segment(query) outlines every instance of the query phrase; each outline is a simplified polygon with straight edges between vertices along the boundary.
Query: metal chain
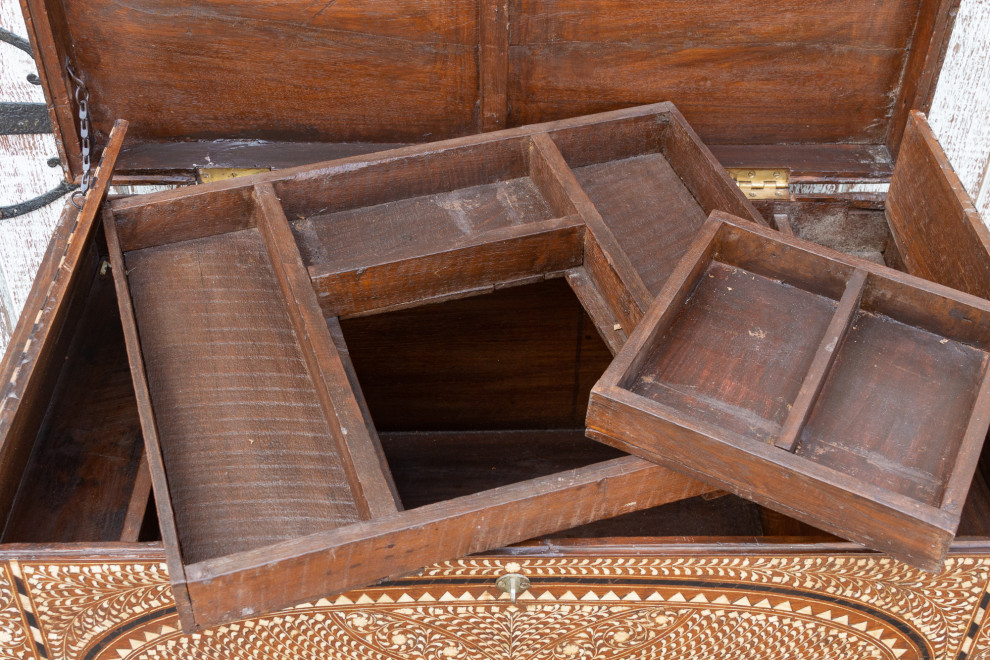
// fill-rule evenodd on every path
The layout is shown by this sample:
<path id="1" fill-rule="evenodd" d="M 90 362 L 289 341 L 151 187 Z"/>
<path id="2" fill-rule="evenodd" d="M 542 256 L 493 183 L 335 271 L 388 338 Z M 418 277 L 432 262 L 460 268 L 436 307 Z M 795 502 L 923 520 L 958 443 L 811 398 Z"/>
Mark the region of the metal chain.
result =
<path id="1" fill-rule="evenodd" d="M 68 58 L 65 59 L 65 67 L 68 75 L 75 86 L 75 99 L 77 103 L 82 154 L 82 174 L 79 189 L 74 192 L 70 198 L 75 207 L 81 209 L 87 192 L 91 186 L 92 182 L 90 155 L 91 151 L 90 136 L 90 126 L 88 106 L 89 98 L 89 92 L 83 80 L 77 75 Z"/>

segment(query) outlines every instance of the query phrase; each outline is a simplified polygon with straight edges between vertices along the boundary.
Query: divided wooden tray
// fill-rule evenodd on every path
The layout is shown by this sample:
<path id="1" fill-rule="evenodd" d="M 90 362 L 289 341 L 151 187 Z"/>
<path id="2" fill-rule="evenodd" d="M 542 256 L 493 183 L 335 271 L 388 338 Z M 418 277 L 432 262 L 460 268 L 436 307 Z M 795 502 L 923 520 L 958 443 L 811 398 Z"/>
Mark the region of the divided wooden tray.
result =
<path id="1" fill-rule="evenodd" d="M 939 569 L 955 532 L 990 421 L 990 302 L 777 233 L 720 212 L 712 214 L 641 324 L 592 391 L 587 421 L 590 437 L 699 478 L 814 525 L 931 570 Z"/>
<path id="2" fill-rule="evenodd" d="M 711 487 L 636 458 L 624 457 L 403 512 L 338 321 L 565 276 L 610 348 L 619 349 L 711 210 L 726 209 L 763 222 L 671 104 L 661 104 L 262 175 L 115 201 L 105 207 L 103 219 L 171 578 L 184 627 L 191 630 L 339 592 L 427 564 L 706 492 Z"/>

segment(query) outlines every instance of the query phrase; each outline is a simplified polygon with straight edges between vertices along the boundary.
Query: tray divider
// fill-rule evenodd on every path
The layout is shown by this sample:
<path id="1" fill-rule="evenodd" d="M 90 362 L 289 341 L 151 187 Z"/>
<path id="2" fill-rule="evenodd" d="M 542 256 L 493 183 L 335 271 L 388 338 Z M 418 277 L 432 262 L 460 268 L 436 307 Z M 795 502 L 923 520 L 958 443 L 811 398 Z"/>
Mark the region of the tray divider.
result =
<path id="1" fill-rule="evenodd" d="M 810 416 L 812 410 L 823 388 L 828 374 L 856 315 L 865 288 L 868 272 L 858 268 L 853 271 L 828 327 L 817 349 L 811 365 L 784 423 L 775 445 L 789 452 L 795 451 L 798 440 Z"/>
<path id="2" fill-rule="evenodd" d="M 574 209 L 586 225 L 584 263 L 585 269 L 593 283 L 613 310 L 625 333 L 631 333 L 653 301 L 653 297 L 611 230 L 581 186 L 556 145 L 547 133 L 532 135 L 531 177 L 552 205 L 563 204 Z"/>
<path id="3" fill-rule="evenodd" d="M 254 189 L 258 227 L 274 272 L 302 354 L 329 427 L 341 456 L 360 516 L 368 519 L 395 514 L 401 507 L 377 434 L 370 419 L 366 417 L 348 377 L 347 367 L 332 337 L 283 209 L 271 183 L 260 183 Z"/>
<path id="4" fill-rule="evenodd" d="M 138 471 L 132 490 L 128 507 L 125 514 L 123 525 L 119 540 L 123 542 L 138 542 L 141 529 L 151 497 L 152 479 L 146 448 L 141 453 Z"/>

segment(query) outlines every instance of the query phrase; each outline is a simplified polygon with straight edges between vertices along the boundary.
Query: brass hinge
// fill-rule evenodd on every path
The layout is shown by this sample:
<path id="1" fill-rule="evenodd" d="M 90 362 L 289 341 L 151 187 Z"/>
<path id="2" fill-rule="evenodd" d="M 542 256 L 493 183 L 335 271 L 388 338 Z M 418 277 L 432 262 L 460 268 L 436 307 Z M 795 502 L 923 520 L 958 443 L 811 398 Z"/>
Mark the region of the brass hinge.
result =
<path id="1" fill-rule="evenodd" d="M 206 183 L 234 178 L 271 171 L 270 168 L 197 168 L 197 178 L 200 183 Z"/>
<path id="2" fill-rule="evenodd" d="M 789 170 L 785 168 L 765 169 L 739 168 L 728 169 L 729 174 L 748 199 L 785 199 L 789 197 L 788 187 L 789 183 Z"/>

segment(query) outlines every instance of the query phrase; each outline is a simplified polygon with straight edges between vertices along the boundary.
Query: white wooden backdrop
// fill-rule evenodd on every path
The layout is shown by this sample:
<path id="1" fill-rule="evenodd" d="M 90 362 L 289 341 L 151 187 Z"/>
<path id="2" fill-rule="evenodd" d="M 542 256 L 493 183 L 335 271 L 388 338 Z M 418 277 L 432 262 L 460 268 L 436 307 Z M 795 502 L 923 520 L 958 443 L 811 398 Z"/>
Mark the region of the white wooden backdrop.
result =
<path id="1" fill-rule="evenodd" d="M 990 0 L 962 0 L 929 118 L 953 165 L 986 219 L 990 219 L 990 63 Z M 0 354 L 4 350 L 22 307 L 62 206 L 59 202 L 24 216 L 0 221 Z M 61 169 L 47 166 L 48 159 L 58 155 L 52 135 L 28 135 L 24 136 L 0 136 L 0 206 L 18 203 L 55 187 L 62 178 Z M 26 77 L 36 69 L 29 55 L 7 44 L 0 44 L 0 102 L 45 102 L 41 88 L 28 82 Z M 27 38 L 18 0 L 0 0 L 0 26 Z"/>

